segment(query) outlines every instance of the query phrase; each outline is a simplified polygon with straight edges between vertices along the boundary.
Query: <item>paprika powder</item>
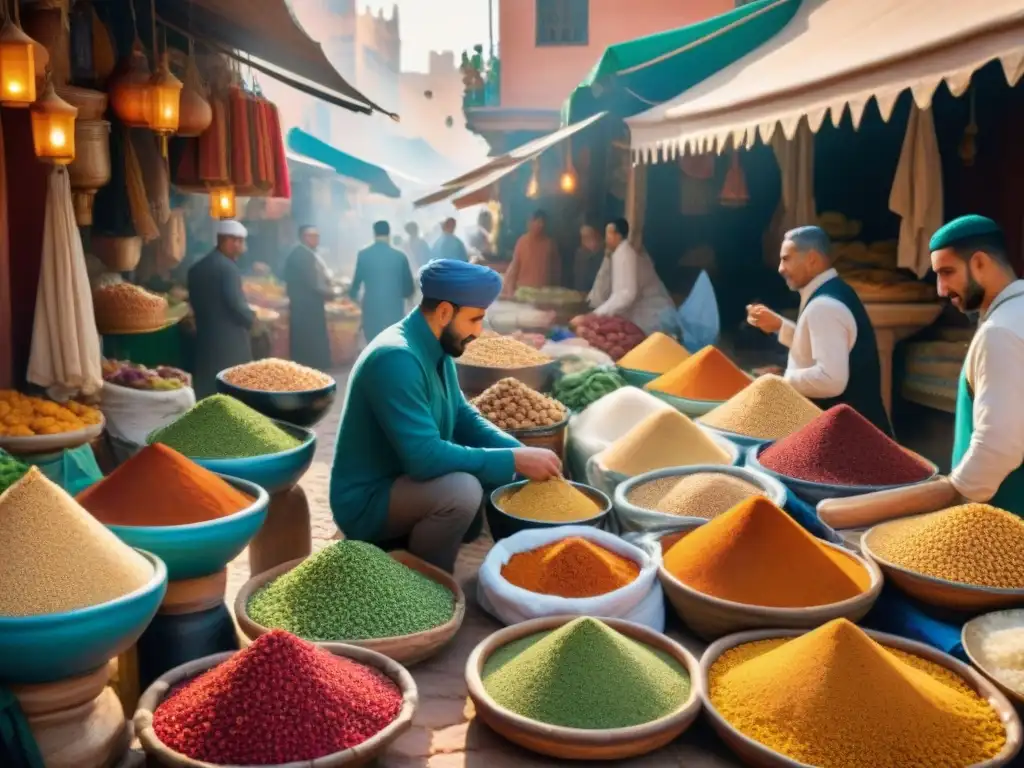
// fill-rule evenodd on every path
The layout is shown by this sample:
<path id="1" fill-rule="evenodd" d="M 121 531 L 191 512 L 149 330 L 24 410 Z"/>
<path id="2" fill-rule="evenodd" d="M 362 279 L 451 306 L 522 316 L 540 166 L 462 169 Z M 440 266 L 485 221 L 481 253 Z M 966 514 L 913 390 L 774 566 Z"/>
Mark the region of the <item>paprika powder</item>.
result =
<path id="1" fill-rule="evenodd" d="M 637 563 L 610 551 L 584 538 L 569 537 L 537 549 L 514 554 L 501 570 L 502 575 L 509 583 L 531 592 L 569 598 L 582 598 L 603 595 L 630 584 L 638 578 L 641 569 Z"/>

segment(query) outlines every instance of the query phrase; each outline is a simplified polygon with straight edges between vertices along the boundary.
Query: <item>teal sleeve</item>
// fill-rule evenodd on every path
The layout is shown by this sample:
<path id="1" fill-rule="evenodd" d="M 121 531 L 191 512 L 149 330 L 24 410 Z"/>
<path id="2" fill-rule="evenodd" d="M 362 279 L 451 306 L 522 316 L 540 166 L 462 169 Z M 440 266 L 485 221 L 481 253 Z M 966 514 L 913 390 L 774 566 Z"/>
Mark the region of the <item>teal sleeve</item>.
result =
<path id="1" fill-rule="evenodd" d="M 414 480 L 422 482 L 456 472 L 465 472 L 476 476 L 484 486 L 496 487 L 511 482 L 514 475 L 514 456 L 508 446 L 501 448 L 467 447 L 442 439 L 432 416 L 422 369 L 411 354 L 401 350 L 391 350 L 378 355 L 365 363 L 359 384 L 367 389 L 367 398 L 378 422 L 384 430 L 406 473 Z"/>
<path id="2" fill-rule="evenodd" d="M 463 445 L 482 448 L 499 449 L 513 449 L 522 447 L 520 441 L 501 430 L 480 414 L 459 392 L 460 401 L 457 407 L 454 435 L 456 440 Z"/>

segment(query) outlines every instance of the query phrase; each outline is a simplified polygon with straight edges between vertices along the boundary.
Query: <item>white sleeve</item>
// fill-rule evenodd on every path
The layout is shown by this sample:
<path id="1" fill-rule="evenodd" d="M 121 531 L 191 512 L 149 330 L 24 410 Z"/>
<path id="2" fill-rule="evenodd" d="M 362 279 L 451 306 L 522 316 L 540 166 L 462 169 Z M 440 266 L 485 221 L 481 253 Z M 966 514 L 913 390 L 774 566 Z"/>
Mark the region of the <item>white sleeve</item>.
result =
<path id="1" fill-rule="evenodd" d="M 632 247 L 618 247 L 611 256 L 612 284 L 611 294 L 608 299 L 593 311 L 598 315 L 616 315 L 625 312 L 633 305 L 638 293 L 638 257 Z"/>
<path id="2" fill-rule="evenodd" d="M 796 327 L 796 323 L 783 317 L 781 326 L 778 332 L 779 343 L 788 348 L 792 346 Z"/>
<path id="3" fill-rule="evenodd" d="M 969 448 L 948 478 L 960 494 L 971 501 L 986 502 L 994 496 L 1007 476 L 1019 467 L 1024 459 L 1024 408 L 1021 404 L 1020 378 L 1024 373 L 1024 340 L 1007 328 L 987 327 L 980 331 L 967 362 L 968 379 L 973 386 L 973 432 Z"/>
<path id="4" fill-rule="evenodd" d="M 849 356 L 856 339 L 856 323 L 850 310 L 840 302 L 829 297 L 823 297 L 808 303 L 799 321 L 808 325 L 813 365 L 799 369 L 787 368 L 784 378 L 805 397 L 818 399 L 836 397 L 844 393 L 849 381 Z"/>

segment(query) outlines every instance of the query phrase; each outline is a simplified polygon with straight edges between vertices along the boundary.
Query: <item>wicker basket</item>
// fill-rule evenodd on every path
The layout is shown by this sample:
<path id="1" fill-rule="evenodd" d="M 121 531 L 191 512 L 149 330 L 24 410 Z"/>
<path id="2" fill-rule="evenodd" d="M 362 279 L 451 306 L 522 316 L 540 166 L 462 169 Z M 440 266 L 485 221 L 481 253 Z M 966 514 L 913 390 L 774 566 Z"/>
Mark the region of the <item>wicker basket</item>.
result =
<path id="1" fill-rule="evenodd" d="M 91 239 L 91 249 L 94 255 L 112 272 L 128 272 L 134 270 L 141 258 L 142 242 L 141 237 L 114 237 L 99 235 L 93 235 Z"/>

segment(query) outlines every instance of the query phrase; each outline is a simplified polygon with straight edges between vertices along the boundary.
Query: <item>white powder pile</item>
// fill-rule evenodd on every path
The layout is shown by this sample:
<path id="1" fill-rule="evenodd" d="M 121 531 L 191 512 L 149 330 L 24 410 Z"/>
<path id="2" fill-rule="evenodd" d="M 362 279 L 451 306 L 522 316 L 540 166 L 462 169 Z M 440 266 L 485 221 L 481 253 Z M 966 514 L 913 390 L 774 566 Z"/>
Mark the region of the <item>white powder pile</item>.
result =
<path id="1" fill-rule="evenodd" d="M 990 632 L 981 639 L 980 650 L 984 662 L 992 673 L 1006 686 L 1019 694 L 1024 695 L 1024 629 L 1019 618 L 1013 619 L 1015 625 L 999 628 L 999 618 L 997 615 L 989 626 Z"/>

